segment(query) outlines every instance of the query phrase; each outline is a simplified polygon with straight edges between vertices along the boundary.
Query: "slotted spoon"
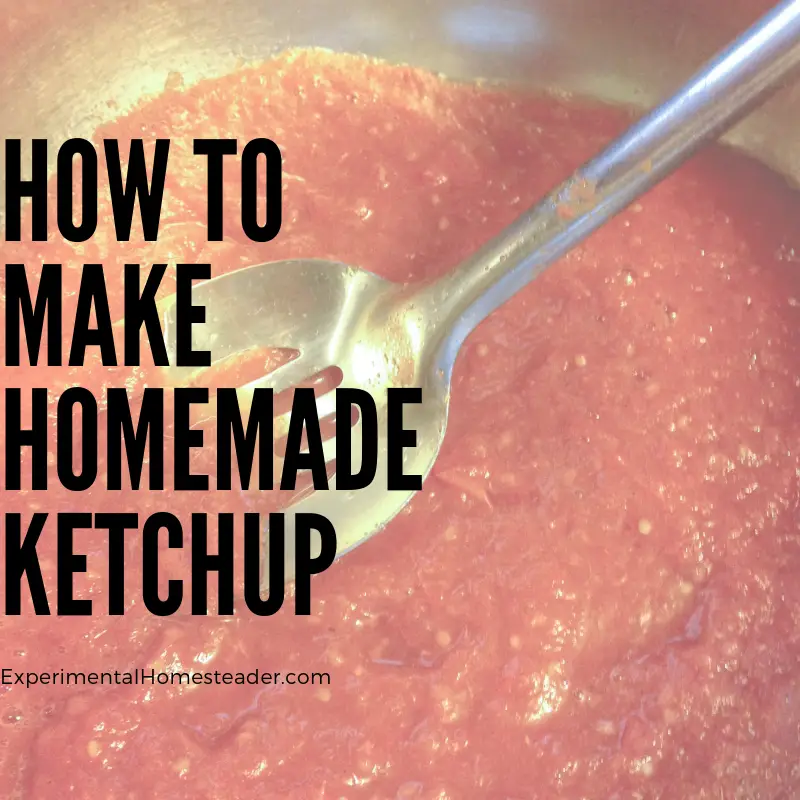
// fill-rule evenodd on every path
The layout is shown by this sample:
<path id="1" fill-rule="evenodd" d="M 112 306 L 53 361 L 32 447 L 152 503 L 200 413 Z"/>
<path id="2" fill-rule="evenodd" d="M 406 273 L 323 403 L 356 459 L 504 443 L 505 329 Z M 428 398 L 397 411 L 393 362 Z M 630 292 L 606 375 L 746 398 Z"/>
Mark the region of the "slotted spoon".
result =
<path id="1" fill-rule="evenodd" d="M 291 511 L 316 512 L 330 519 L 338 533 L 338 558 L 380 531 L 410 500 L 413 491 L 388 491 L 386 471 L 386 388 L 398 386 L 422 387 L 423 404 L 405 406 L 404 427 L 416 429 L 417 446 L 406 450 L 405 473 L 427 476 L 438 454 L 447 424 L 451 376 L 456 356 L 466 337 L 480 322 L 582 240 L 673 171 L 703 144 L 719 136 L 764 100 L 800 61 L 800 0 L 780 4 L 704 67 L 673 97 L 649 114 L 450 274 L 426 285 L 396 285 L 368 272 L 343 264 L 316 260 L 284 261 L 249 267 L 197 285 L 193 291 L 194 301 L 206 307 L 206 322 L 194 327 L 194 347 L 212 351 L 212 363 L 255 346 L 299 350 L 297 359 L 245 387 L 266 386 L 282 392 L 330 366 L 342 369 L 342 386 L 365 389 L 376 399 L 379 419 L 378 476 L 367 489 L 335 492 L 335 475 L 328 491 L 312 492 L 297 503 Z M 294 537 L 290 513 L 286 519 L 285 580 L 294 577 Z M 164 313 L 170 360 L 174 364 L 174 304 L 168 304 Z M 320 418 L 334 412 L 333 393 L 318 398 Z M 352 432 L 354 469 L 358 469 L 361 427 L 357 422 Z M 325 442 L 326 456 L 333 458 L 333 440 Z M 312 555 L 319 552 L 319 542 L 312 543 Z"/>

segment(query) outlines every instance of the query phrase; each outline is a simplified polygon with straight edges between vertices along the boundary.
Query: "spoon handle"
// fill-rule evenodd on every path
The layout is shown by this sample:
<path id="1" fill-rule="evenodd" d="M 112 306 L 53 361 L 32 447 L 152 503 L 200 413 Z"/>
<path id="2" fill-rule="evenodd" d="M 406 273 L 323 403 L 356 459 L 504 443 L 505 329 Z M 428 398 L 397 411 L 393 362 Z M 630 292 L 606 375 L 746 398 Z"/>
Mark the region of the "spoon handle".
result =
<path id="1" fill-rule="evenodd" d="M 444 339 L 440 367 L 448 373 L 463 340 L 484 319 L 557 260 L 677 168 L 704 144 L 718 137 L 774 93 L 800 61 L 800 0 L 788 0 L 778 5 L 708 63 L 671 98 L 637 122 L 609 146 L 448 275 L 425 287 L 415 299 L 437 323 Z"/>

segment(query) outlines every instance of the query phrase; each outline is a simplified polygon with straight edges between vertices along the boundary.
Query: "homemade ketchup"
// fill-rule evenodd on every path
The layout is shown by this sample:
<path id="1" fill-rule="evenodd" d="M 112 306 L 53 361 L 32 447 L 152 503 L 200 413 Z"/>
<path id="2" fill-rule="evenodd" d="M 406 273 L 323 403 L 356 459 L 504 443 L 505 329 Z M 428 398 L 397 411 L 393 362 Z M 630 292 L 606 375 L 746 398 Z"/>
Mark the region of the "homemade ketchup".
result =
<path id="1" fill-rule="evenodd" d="M 330 798 L 506 799 L 789 798 L 800 795 L 800 493 L 800 201 L 780 177 L 732 152 L 714 148 L 702 154 L 579 247 L 480 326 L 469 339 L 454 371 L 451 419 L 441 456 L 423 490 L 387 530 L 314 579 L 312 614 L 298 618 L 289 602 L 275 617 L 258 618 L 239 605 L 233 617 L 150 614 L 133 595 L 120 616 L 107 616 L 108 575 L 90 564 L 106 564 L 107 534 L 89 529 L 75 538 L 90 567 L 74 588 L 102 611 L 87 617 L 36 617 L 23 593 L 23 614 L 0 619 L 0 796 L 43 800 L 250 800 Z M 624 128 L 626 113 L 573 100 L 451 83 L 420 71 L 325 52 L 299 51 L 188 89 L 172 89 L 97 132 L 96 139 L 172 139 L 159 241 L 145 242 L 135 220 L 130 242 L 117 244 L 110 208 L 99 208 L 97 233 L 90 241 L 6 244 L 5 262 L 70 264 L 103 263 L 108 274 L 128 263 L 211 263 L 214 274 L 269 260 L 314 257 L 350 262 L 399 282 L 434 277 L 453 267 Z M 222 242 L 209 242 L 206 229 L 206 162 L 192 153 L 193 138 L 253 139 L 263 136 L 275 140 L 284 158 L 283 227 L 270 243 L 252 243 L 233 225 Z M 234 513 L 261 503 L 233 492 L 68 492 L 4 492 L 3 512 L 94 510 Z M 142 386 L 155 379 L 145 370 L 95 367 L 5 368 L 7 386 Z M 70 684 L 53 674 L 228 672 L 212 685 L 145 682 Z M 188 551 L 166 548 L 160 555 L 161 581 L 187 574 Z M 44 532 L 38 547 L 45 584 L 56 586 L 55 536 Z M 224 194 L 231 219 L 238 219 L 239 175 L 230 169 Z M 130 540 L 126 570 L 141 570 L 138 543 Z M 29 687 L 13 682 L 16 672 L 51 676 Z M 269 680 L 236 680 L 259 669 Z M 161 288 L 174 290 L 170 266 Z"/>

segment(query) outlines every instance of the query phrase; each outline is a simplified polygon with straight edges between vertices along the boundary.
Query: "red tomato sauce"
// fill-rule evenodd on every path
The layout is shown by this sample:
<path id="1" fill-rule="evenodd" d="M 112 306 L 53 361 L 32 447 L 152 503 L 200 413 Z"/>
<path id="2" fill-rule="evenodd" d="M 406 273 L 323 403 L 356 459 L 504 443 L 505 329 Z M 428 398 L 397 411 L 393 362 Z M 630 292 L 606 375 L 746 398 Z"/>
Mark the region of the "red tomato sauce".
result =
<path id="1" fill-rule="evenodd" d="M 800 794 L 800 551 L 798 508 L 800 457 L 800 240 L 797 197 L 777 175 L 721 148 L 701 155 L 594 236 L 478 328 L 458 360 L 452 395 L 452 418 L 441 456 L 423 491 L 388 529 L 314 580 L 312 617 L 294 617 L 291 602 L 275 617 L 153 617 L 130 590 L 125 617 L 101 612 L 108 589 L 103 531 L 85 531 L 76 546 L 89 556 L 89 572 L 75 587 L 100 609 L 88 618 L 3 617 L 0 623 L 2 665 L 16 671 L 206 670 L 329 673 L 330 684 L 155 686 L 0 686 L 0 793 L 5 797 L 59 799 L 470 798 L 790 798 Z M 623 113 L 572 101 L 448 83 L 422 72 L 317 52 L 299 52 L 187 90 L 173 90 L 97 132 L 97 137 L 173 139 L 160 241 L 144 244 L 136 223 L 130 244 L 116 244 L 110 208 L 100 209 L 101 228 L 91 242 L 6 245 L 6 261 L 67 263 L 104 263 L 109 274 L 126 262 L 211 262 L 214 274 L 270 259 L 316 257 L 353 263 L 398 281 L 441 275 L 513 219 L 625 126 Z M 283 151 L 286 171 L 284 228 L 271 244 L 253 244 L 237 232 L 237 181 L 225 183 L 229 212 L 225 242 L 205 241 L 205 160 L 192 155 L 193 137 L 256 138 L 273 137 Z M 243 503 L 235 492 L 70 494 L 3 493 L 3 511 L 63 510 L 196 511 L 236 511 Z M 6 385 L 143 385 L 147 371 L 97 368 L 4 370 Z M 54 534 L 39 545 L 51 603 L 55 589 Z M 161 556 L 163 577 L 185 576 L 188 555 L 176 549 Z M 128 577 L 134 587 L 140 552 L 131 541 Z"/>

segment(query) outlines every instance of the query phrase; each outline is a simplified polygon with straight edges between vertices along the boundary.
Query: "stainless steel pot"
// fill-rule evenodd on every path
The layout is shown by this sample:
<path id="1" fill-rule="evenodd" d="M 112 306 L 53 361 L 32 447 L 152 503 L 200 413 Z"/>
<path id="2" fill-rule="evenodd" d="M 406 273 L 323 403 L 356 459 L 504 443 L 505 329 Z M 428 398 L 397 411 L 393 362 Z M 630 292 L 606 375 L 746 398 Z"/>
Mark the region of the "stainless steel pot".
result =
<path id="1" fill-rule="evenodd" d="M 282 0 L 26 0 L 0 0 L 0 129 L 3 138 L 47 138 L 56 144 L 69 136 L 89 136 L 96 126 L 147 95 L 161 91 L 170 72 L 181 72 L 187 81 L 228 72 L 242 60 L 260 60 L 289 46 L 317 45 L 343 51 L 360 52 L 425 67 L 461 79 L 483 78 L 562 90 L 639 107 L 652 105 L 673 90 L 711 54 L 758 17 L 770 0 Z M 800 185 L 800 82 L 737 128 L 728 138 Z"/>
<path id="2" fill-rule="evenodd" d="M 98 123 L 161 88 L 170 72 L 181 72 L 187 81 L 227 72 L 242 60 L 259 60 L 288 46 L 311 45 L 364 53 L 421 66 L 461 79 L 483 78 L 563 90 L 636 106 L 652 105 L 685 79 L 704 59 L 768 8 L 769 0 L 494 0 L 490 3 L 466 0 L 347 0 L 294 0 L 285 3 L 247 0 L 44 0 L 30 0 L 22 9 L 16 0 L 0 0 L 7 31 L 0 30 L 0 128 L 4 137 L 42 137 L 57 142 L 69 135 L 88 135 Z M 784 93 L 727 137 L 778 170 L 800 183 L 800 141 L 792 127 L 800 109 L 800 86 Z"/>

